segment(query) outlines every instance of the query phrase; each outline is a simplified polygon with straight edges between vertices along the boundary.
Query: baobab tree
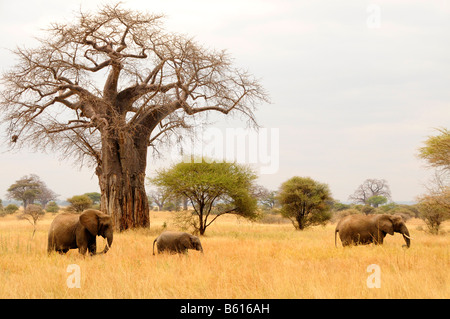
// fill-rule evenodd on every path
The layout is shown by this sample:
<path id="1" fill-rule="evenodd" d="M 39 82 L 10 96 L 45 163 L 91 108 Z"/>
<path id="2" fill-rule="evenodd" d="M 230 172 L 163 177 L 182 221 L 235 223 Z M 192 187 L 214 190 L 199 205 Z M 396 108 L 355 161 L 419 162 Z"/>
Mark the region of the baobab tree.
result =
<path id="1" fill-rule="evenodd" d="M 183 136 L 193 124 L 204 120 L 204 114 L 216 111 L 226 115 L 243 114 L 250 124 L 256 124 L 254 110 L 257 105 L 268 100 L 267 95 L 259 83 L 252 75 L 233 66 L 230 57 L 226 52 L 206 49 L 187 36 L 166 32 L 162 24 L 163 16 L 126 10 L 117 4 L 104 6 L 96 13 L 80 12 L 73 23 L 54 24 L 49 27 L 45 38 L 39 39 L 40 45 L 35 49 L 18 48 L 14 51 L 18 62 L 11 70 L 3 75 L 3 86 L 0 107 L 12 148 L 28 144 L 39 150 L 50 148 L 83 164 L 91 164 L 97 174 L 101 191 L 101 210 L 111 214 L 118 230 L 149 226 L 149 213 L 144 183 L 148 148 L 152 146 L 157 147 L 173 133 Z"/>
<path id="2" fill-rule="evenodd" d="M 369 199 L 372 199 L 372 203 L 379 201 L 383 196 L 386 200 L 391 198 L 391 194 L 389 186 L 386 180 L 382 179 L 366 179 L 355 191 L 352 195 L 349 196 L 349 200 L 353 201 L 355 203 L 359 203 L 365 205 L 370 203 Z M 378 197 L 377 199 L 374 197 Z M 374 206 L 377 207 L 378 205 Z"/>

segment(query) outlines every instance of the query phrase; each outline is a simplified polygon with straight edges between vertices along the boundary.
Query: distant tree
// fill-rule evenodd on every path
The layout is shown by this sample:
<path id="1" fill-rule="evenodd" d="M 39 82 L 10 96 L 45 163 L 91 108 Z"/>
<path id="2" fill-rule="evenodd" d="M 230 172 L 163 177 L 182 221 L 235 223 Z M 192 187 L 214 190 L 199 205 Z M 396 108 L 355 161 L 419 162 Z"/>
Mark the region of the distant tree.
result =
<path id="1" fill-rule="evenodd" d="M 46 184 L 42 181 L 40 181 L 40 192 L 37 196 L 36 201 L 37 201 L 43 206 L 41 207 L 46 207 L 46 206 L 48 202 L 56 200 L 59 195 L 55 193 L 55 192 L 48 188 Z"/>
<path id="2" fill-rule="evenodd" d="M 383 196 L 388 199 L 392 198 L 391 197 L 391 193 L 387 181 L 383 179 L 366 179 L 364 183 L 357 188 L 353 195 L 348 196 L 350 200 L 357 204 L 361 204 L 368 205 L 368 201 L 370 197 L 377 196 Z"/>
<path id="3" fill-rule="evenodd" d="M 18 180 L 7 189 L 8 194 L 6 195 L 10 199 L 14 199 L 23 202 L 23 207 L 26 208 L 28 204 L 33 204 L 37 197 L 42 192 L 41 187 L 41 183 L 40 179 L 37 175 L 31 174 L 32 175 L 24 176 Z"/>
<path id="4" fill-rule="evenodd" d="M 156 177 L 151 180 L 156 186 L 165 187 L 173 193 L 182 195 L 189 200 L 194 209 L 191 217 L 198 221 L 192 224 L 197 231 L 202 235 L 205 233 L 206 228 L 212 224 L 218 217 L 227 214 L 234 214 L 251 219 L 255 219 L 258 215 L 256 210 L 257 206 L 256 199 L 252 196 L 252 192 L 256 175 L 251 169 L 245 166 L 234 163 L 217 163 L 202 159 L 192 163 L 180 163 L 175 165 L 168 169 L 159 171 Z M 219 202 L 223 203 L 222 210 L 214 212 L 214 216 L 210 219 L 213 208 Z"/>
<path id="5" fill-rule="evenodd" d="M 374 214 L 376 211 L 377 210 L 373 207 L 369 205 L 364 205 L 360 207 L 360 211 L 366 215 Z"/>
<path id="6" fill-rule="evenodd" d="M 376 196 L 369 197 L 367 200 L 367 204 L 371 205 L 372 207 L 377 208 L 377 207 L 386 203 L 387 203 L 388 199 L 384 196 L 380 195 L 374 195 Z"/>
<path id="7" fill-rule="evenodd" d="M 101 194 L 97 192 L 92 192 L 88 193 L 83 194 L 87 196 L 92 200 L 92 203 L 93 205 L 98 204 L 100 204 L 101 198 Z"/>
<path id="8" fill-rule="evenodd" d="M 333 210 L 337 212 L 340 211 L 346 210 L 351 208 L 351 205 L 342 203 L 338 201 L 335 201 L 333 204 Z"/>
<path id="9" fill-rule="evenodd" d="M 69 206 L 77 212 L 81 212 L 90 207 L 93 203 L 91 199 L 86 195 L 76 195 L 72 197 L 67 199 L 68 202 L 72 204 Z"/>
<path id="10" fill-rule="evenodd" d="M 2 217 L 6 215 L 6 211 L 5 213 L 3 205 L 1 198 L 0 200 L 0 217 Z"/>
<path id="11" fill-rule="evenodd" d="M 257 194 L 257 198 L 263 210 L 268 211 L 272 211 L 277 203 L 277 192 L 275 191 L 270 190 L 262 186 L 259 186 Z"/>
<path id="12" fill-rule="evenodd" d="M 417 205 L 421 217 L 425 222 L 429 231 L 434 234 L 438 234 L 442 223 L 450 218 L 450 188 L 448 188 L 440 194 L 430 195 L 425 195 L 420 197 L 420 201 Z"/>
<path id="13" fill-rule="evenodd" d="M 155 187 L 157 188 L 151 190 L 148 196 L 152 199 L 152 200 L 158 207 L 159 211 L 163 211 L 167 201 L 169 201 L 172 195 L 171 191 L 167 188 L 163 187 Z"/>
<path id="14" fill-rule="evenodd" d="M 7 214 L 12 214 L 18 211 L 19 209 L 20 208 L 16 205 L 14 204 L 11 204 L 7 205 L 4 209 L 4 213 Z"/>
<path id="15" fill-rule="evenodd" d="M 34 174 L 27 175 L 29 176 L 24 176 L 13 184 L 8 188 L 8 198 L 18 200 L 23 202 L 24 209 L 28 204 L 32 204 L 36 202 L 40 202 L 43 208 L 50 200 L 54 200 L 60 195 L 58 195 L 50 189 L 47 186 L 40 178 L 40 177 Z"/>
<path id="16" fill-rule="evenodd" d="M 278 199 L 281 205 L 281 212 L 282 216 L 290 219 L 296 229 L 302 230 L 310 226 L 325 224 L 331 217 L 330 210 L 332 206 L 332 200 L 331 193 L 327 184 L 319 183 L 308 177 L 304 178 L 295 176 L 288 180 L 282 184 L 278 193 Z"/>
<path id="17" fill-rule="evenodd" d="M 36 229 L 38 220 L 43 216 L 45 215 L 45 213 L 40 205 L 32 204 L 27 205 L 27 206 L 22 214 L 17 217 L 20 219 L 27 220 L 32 226 L 33 224 L 33 230 L 32 237 L 33 239 Z"/>
<path id="18" fill-rule="evenodd" d="M 178 201 L 178 203 L 175 201 L 170 201 L 166 202 L 163 208 L 164 211 L 171 211 L 169 212 L 176 211 L 180 211 L 180 206 Z"/>
<path id="19" fill-rule="evenodd" d="M 56 213 L 58 212 L 60 208 L 55 201 L 52 201 L 50 202 L 46 205 L 45 210 L 50 213 Z"/>
<path id="20" fill-rule="evenodd" d="M 147 199 L 150 211 L 151 209 L 152 211 L 153 204 L 153 200 L 150 195 L 147 195 Z"/>
<path id="21" fill-rule="evenodd" d="M 433 167 L 439 168 L 450 172 L 450 130 L 443 128 L 437 130 L 441 133 L 436 136 L 431 136 L 424 142 L 426 146 L 419 148 L 419 157 L 426 160 Z"/>

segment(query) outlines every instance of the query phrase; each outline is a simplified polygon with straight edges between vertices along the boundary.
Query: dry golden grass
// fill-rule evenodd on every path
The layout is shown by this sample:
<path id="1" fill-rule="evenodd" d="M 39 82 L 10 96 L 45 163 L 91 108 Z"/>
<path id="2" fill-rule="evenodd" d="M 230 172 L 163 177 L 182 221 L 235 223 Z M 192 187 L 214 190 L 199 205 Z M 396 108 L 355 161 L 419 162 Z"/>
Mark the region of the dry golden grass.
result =
<path id="1" fill-rule="evenodd" d="M 445 225 L 447 233 L 438 237 L 416 229 L 423 224 L 420 220 L 411 220 L 407 224 L 414 239 L 410 249 L 402 249 L 403 239 L 399 234 L 387 237 L 383 246 L 364 246 L 343 248 L 338 240 L 338 249 L 334 245 L 334 225 L 312 228 L 301 232 L 296 230 L 289 223 L 280 225 L 251 223 L 233 216 L 223 216 L 207 229 L 206 236 L 201 238 L 204 249 L 204 254 L 191 250 L 188 255 L 152 255 L 152 241 L 161 232 L 164 221 L 173 229 L 171 214 L 166 212 L 151 212 L 151 229 L 145 229 L 116 233 L 111 250 L 105 255 L 84 258 L 74 249 L 65 255 L 53 254 L 47 256 L 47 230 L 54 216 L 49 213 L 39 222 L 35 237 L 31 240 L 32 226 L 11 216 L 0 218 L 0 298 L 218 298 L 413 298 L 450 298 L 449 271 L 450 224 Z M 378 264 L 381 270 L 381 288 L 367 288 L 366 281 L 368 276 L 367 267 L 371 264 Z M 67 288 L 68 275 L 67 266 L 71 264 L 78 264 L 81 270 L 81 288 Z M 98 250 L 102 249 L 105 240 L 98 237 Z"/>

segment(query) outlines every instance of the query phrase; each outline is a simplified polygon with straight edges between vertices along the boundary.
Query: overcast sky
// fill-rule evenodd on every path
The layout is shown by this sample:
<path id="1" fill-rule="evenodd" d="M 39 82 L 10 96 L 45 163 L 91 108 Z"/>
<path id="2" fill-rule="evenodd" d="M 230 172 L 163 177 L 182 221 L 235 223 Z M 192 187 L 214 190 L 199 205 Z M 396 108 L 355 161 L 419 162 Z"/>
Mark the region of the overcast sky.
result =
<path id="1" fill-rule="evenodd" d="M 394 201 L 412 201 L 425 191 L 423 185 L 432 173 L 416 156 L 417 150 L 428 136 L 436 134 L 434 128 L 450 126 L 450 1 L 412 1 L 400 0 L 378 1 L 311 1 L 289 0 L 278 1 L 246 0 L 176 0 L 123 1 L 123 7 L 166 14 L 166 29 L 192 36 L 206 47 L 227 50 L 234 58 L 236 66 L 247 69 L 259 79 L 269 94 L 273 103 L 259 106 L 256 116 L 262 128 L 279 131 L 279 142 L 269 145 L 277 149 L 272 156 L 278 156 L 278 168 L 275 173 L 260 175 L 259 183 L 270 189 L 278 189 L 281 183 L 293 176 L 307 176 L 329 185 L 334 197 L 344 202 L 366 178 L 387 179 Z M 19 46 L 34 46 L 41 29 L 56 21 L 70 21 L 79 10 L 94 10 L 105 1 L 88 0 L 20 1 L 0 0 L 0 66 L 2 73 L 14 65 L 14 57 L 9 50 Z M 80 168 L 71 161 L 59 161 L 58 154 L 33 153 L 26 149 L 13 153 L 6 152 L 4 127 L 1 127 L 0 166 L 0 198 L 5 199 L 7 187 L 24 175 L 32 173 L 39 175 L 63 199 L 78 194 L 99 190 L 97 179 L 92 169 Z M 216 126 L 223 131 L 227 127 L 245 127 L 245 122 L 225 120 L 218 115 Z M 153 175 L 155 167 L 164 166 L 170 159 L 155 160 L 150 155 L 146 174 Z"/>

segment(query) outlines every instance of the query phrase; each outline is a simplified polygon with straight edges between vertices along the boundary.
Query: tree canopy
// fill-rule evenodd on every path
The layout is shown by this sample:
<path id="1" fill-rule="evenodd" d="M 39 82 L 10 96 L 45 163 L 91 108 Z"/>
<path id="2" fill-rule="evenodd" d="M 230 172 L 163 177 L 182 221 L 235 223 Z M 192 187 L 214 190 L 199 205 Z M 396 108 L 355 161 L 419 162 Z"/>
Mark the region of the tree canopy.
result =
<path id="1" fill-rule="evenodd" d="M 323 224 L 332 217 L 329 211 L 332 206 L 332 200 L 331 193 L 327 184 L 320 183 L 308 177 L 301 177 L 295 176 L 282 184 L 278 193 L 278 199 L 281 205 L 281 215 L 290 219 L 296 229 L 302 230 L 310 226 Z"/>
<path id="2" fill-rule="evenodd" d="M 194 214 L 198 221 L 193 226 L 203 235 L 207 227 L 213 223 L 219 216 L 226 214 L 234 214 L 252 219 L 257 217 L 257 203 L 256 199 L 252 194 L 256 177 L 255 173 L 251 169 L 246 166 L 233 163 L 222 162 L 218 163 L 201 159 L 201 161 L 185 163 L 179 163 L 168 169 L 162 170 L 158 172 L 156 177 L 150 180 L 156 185 L 170 190 L 173 194 L 177 194 L 188 198 L 194 209 Z M 212 216 L 213 209 L 217 203 L 221 203 L 219 210 L 214 211 L 214 216 Z"/>
<path id="3" fill-rule="evenodd" d="M 18 180 L 8 188 L 7 193 L 8 191 L 7 198 L 12 199 L 18 200 L 23 202 L 23 207 L 26 208 L 28 204 L 32 204 L 36 201 L 41 203 L 43 207 L 51 200 L 57 199 L 58 195 L 47 187 L 45 183 L 40 179 L 40 177 L 34 174 L 24 176 Z"/>
<path id="4" fill-rule="evenodd" d="M 92 199 L 86 194 L 82 195 L 76 195 L 70 198 L 67 198 L 67 201 L 71 204 L 70 208 L 80 213 L 91 206 L 93 203 Z"/>
<path id="5" fill-rule="evenodd" d="M 437 130 L 441 133 L 435 136 L 431 136 L 424 142 L 425 146 L 419 148 L 419 152 L 418 156 L 423 159 L 427 160 L 429 164 L 433 167 L 435 167 L 450 171 L 450 130 L 443 128 Z"/>
<path id="6" fill-rule="evenodd" d="M 386 204 L 388 200 L 385 196 L 379 195 L 374 195 L 376 196 L 369 197 L 367 200 L 367 204 L 371 205 L 372 207 L 376 208 L 381 205 Z"/>

